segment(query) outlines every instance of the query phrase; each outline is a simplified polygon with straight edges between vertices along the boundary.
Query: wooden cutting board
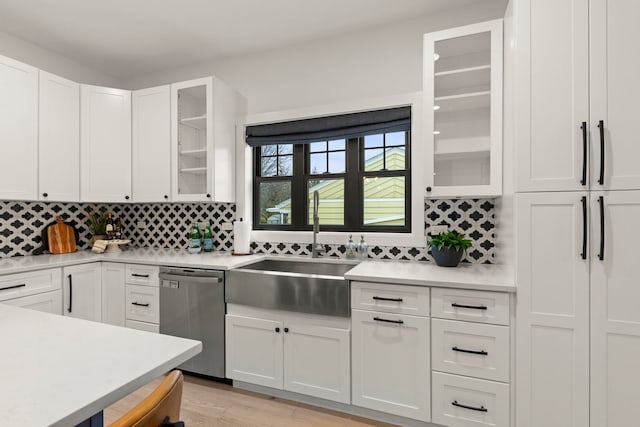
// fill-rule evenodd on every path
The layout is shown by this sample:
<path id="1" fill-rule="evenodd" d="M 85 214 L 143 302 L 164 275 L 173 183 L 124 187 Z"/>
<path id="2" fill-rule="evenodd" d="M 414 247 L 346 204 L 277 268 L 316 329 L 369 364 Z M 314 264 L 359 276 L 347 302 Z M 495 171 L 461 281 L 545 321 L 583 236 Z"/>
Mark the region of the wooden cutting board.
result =
<path id="1" fill-rule="evenodd" d="M 60 217 L 56 218 L 57 223 L 51 226 L 47 229 L 49 248 L 49 252 L 52 254 L 61 254 L 75 252 L 76 250 L 76 241 L 73 227 L 64 223 L 63 219 Z"/>

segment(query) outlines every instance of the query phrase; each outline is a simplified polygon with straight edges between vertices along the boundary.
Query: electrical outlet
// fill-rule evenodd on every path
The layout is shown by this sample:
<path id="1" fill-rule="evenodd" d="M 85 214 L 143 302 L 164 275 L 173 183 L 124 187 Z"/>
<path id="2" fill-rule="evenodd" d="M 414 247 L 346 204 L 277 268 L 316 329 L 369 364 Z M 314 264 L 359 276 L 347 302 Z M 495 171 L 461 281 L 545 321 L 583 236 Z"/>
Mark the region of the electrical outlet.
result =
<path id="1" fill-rule="evenodd" d="M 139 220 L 136 224 L 137 229 L 141 230 L 145 230 L 147 228 L 146 223 L 145 221 Z"/>
<path id="2" fill-rule="evenodd" d="M 446 232 L 450 229 L 449 228 L 447 225 L 431 225 L 433 226 L 429 227 L 429 231 L 432 236 L 435 235 Z"/>
<path id="3" fill-rule="evenodd" d="M 225 222 L 221 223 L 221 230 L 226 231 L 232 231 L 233 229 L 233 223 L 229 222 Z"/>

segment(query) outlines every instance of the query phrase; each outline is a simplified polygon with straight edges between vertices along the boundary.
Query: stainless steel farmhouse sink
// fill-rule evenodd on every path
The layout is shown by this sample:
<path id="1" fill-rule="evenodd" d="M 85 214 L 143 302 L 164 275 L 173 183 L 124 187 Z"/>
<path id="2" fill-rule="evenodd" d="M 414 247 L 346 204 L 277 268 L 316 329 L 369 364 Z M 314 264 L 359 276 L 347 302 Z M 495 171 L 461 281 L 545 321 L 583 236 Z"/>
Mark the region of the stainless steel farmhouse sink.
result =
<path id="1" fill-rule="evenodd" d="M 350 316 L 350 297 L 348 281 L 342 276 L 355 265 L 349 264 L 287 260 L 263 260 L 228 272 L 225 288 L 225 302 L 232 304 L 245 305 L 262 308 L 345 317 Z"/>

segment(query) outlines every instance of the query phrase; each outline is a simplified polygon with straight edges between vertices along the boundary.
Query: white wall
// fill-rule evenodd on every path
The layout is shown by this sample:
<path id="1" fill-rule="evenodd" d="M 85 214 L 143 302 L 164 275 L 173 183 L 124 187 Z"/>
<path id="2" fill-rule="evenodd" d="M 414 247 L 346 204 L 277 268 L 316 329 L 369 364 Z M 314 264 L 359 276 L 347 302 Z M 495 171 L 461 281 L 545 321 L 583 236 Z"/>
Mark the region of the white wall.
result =
<path id="1" fill-rule="evenodd" d="M 502 17 L 504 10 L 498 5 L 488 5 L 480 3 L 477 7 L 419 18 L 387 26 L 273 50 L 207 62 L 158 72 L 154 74 L 125 79 L 124 83 L 126 88 L 137 89 L 210 75 L 216 75 L 246 96 L 249 102 L 249 114 L 336 103 L 349 100 L 371 98 L 420 91 L 422 84 L 422 35 L 427 32 Z"/>
<path id="2" fill-rule="evenodd" d="M 99 71 L 91 68 L 58 54 L 6 33 L 0 32 L 0 54 L 25 63 L 46 71 L 77 82 L 91 84 L 114 87 L 121 87 L 122 82 L 115 78 Z"/>

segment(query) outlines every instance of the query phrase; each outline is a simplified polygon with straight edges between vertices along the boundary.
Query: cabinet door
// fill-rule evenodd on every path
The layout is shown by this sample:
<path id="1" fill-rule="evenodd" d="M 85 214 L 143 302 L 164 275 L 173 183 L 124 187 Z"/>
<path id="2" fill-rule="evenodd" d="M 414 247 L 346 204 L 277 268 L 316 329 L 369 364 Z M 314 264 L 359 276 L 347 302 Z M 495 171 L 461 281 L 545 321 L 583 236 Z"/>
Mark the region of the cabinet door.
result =
<path id="1" fill-rule="evenodd" d="M 517 195 L 517 281 L 518 285 L 517 306 L 516 375 L 517 423 L 518 427 L 545 427 L 549 426 L 582 427 L 589 425 L 589 264 L 586 244 L 585 211 L 588 207 L 587 193 L 571 192 L 567 193 L 533 193 Z"/>
<path id="2" fill-rule="evenodd" d="M 102 266 L 102 322 L 114 325 L 121 326 L 125 326 L 125 268 L 124 264 L 118 263 L 103 263 Z"/>
<path id="3" fill-rule="evenodd" d="M 155 202 L 168 201 L 171 189 L 171 154 L 170 129 L 171 125 L 170 110 L 170 85 L 157 87 L 132 92 L 132 122 L 133 196 L 136 202 Z"/>
<path id="4" fill-rule="evenodd" d="M 583 135 L 588 139 L 589 107 L 589 75 L 588 0 L 568 0 L 559 2 L 552 0 L 525 0 L 518 3 L 516 19 L 518 23 L 518 41 L 517 82 L 518 104 L 516 121 L 517 191 L 579 191 L 588 185 L 588 177 L 583 181 L 583 173 L 588 174 L 587 152 Z M 584 133 L 582 127 L 584 121 Z"/>
<path id="5" fill-rule="evenodd" d="M 3 56 L 0 56 L 0 92 L 2 99 L 0 103 L 0 145 L 1 149 L 0 162 L 0 199 L 9 200 L 37 200 L 38 170 L 37 160 L 38 132 L 38 69 Z"/>
<path id="6" fill-rule="evenodd" d="M 21 307 L 44 312 L 61 315 L 62 313 L 62 293 L 61 289 L 56 291 L 43 293 L 14 299 L 1 302 L 3 304 Z"/>
<path id="7" fill-rule="evenodd" d="M 356 310 L 352 310 L 352 401 L 354 405 L 424 421 L 430 421 L 430 345 L 429 318 Z"/>
<path id="8" fill-rule="evenodd" d="M 349 404 L 350 400 L 350 330 L 316 326 L 303 325 L 285 322 L 284 329 L 284 389 L 290 391 Z"/>
<path id="9" fill-rule="evenodd" d="M 226 376 L 231 379 L 279 389 L 283 388 L 283 322 L 240 316 L 226 315 L 225 327 L 226 331 Z"/>
<path id="10" fill-rule="evenodd" d="M 125 202 L 131 200 L 131 91 L 85 85 L 81 85 L 81 200 L 85 202 Z"/>
<path id="11" fill-rule="evenodd" d="M 83 265 L 69 267 L 63 268 L 63 314 L 67 316 L 96 321 L 100 322 L 102 317 L 101 294 L 101 263 L 92 263 Z"/>
<path id="12" fill-rule="evenodd" d="M 594 192 L 591 202 L 592 218 L 591 305 L 591 426 L 606 427 L 621 427 L 630 425 L 630 420 L 640 419 L 640 407 L 637 403 L 637 387 L 640 382 L 640 371 L 636 368 L 640 357 L 640 311 L 638 307 L 640 292 L 637 273 L 638 259 L 637 243 L 640 239 L 640 228 L 636 227 L 640 215 L 640 191 L 627 192 Z"/>
<path id="13" fill-rule="evenodd" d="M 213 134 L 213 81 L 211 77 L 171 84 L 171 112 L 172 186 L 172 201 L 208 201 L 213 200 Z"/>
<path id="14" fill-rule="evenodd" d="M 502 37 L 503 25 L 501 19 L 425 34 L 424 39 L 423 63 L 425 111 L 426 115 L 425 126 L 428 159 L 425 163 L 426 197 L 477 196 L 499 196 L 502 192 Z"/>
<path id="15" fill-rule="evenodd" d="M 39 75 L 39 144 L 38 148 L 39 178 L 38 190 L 40 200 L 50 201 L 79 201 L 79 190 L 80 168 L 79 164 L 80 152 L 79 142 L 80 138 L 80 103 L 79 84 L 40 70 Z"/>
<path id="16" fill-rule="evenodd" d="M 590 92 L 592 148 L 592 189 L 640 189 L 640 167 L 638 163 L 640 156 L 640 146 L 638 142 L 638 117 L 640 113 L 640 106 L 637 101 L 640 96 L 640 88 L 637 83 L 637 77 L 640 72 L 640 56 L 636 54 L 636 42 L 640 37 L 640 29 L 637 24 L 640 19 L 640 1 L 590 0 L 590 70 L 591 88 Z"/>

